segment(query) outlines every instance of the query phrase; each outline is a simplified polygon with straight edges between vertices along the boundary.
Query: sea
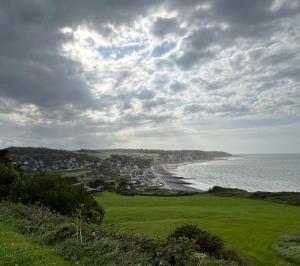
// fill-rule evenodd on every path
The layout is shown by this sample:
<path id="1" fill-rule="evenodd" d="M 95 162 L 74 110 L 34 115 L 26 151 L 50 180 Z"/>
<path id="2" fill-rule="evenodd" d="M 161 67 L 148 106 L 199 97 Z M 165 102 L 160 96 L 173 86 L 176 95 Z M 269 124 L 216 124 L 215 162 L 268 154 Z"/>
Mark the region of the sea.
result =
<path id="1" fill-rule="evenodd" d="M 256 191 L 268 191 L 272 192 L 291 191 L 296 191 L 300 192 L 300 154 L 252 154 L 250 155 L 237 155 L 227 158 L 221 158 L 210 161 L 205 161 L 168 165 L 166 167 L 168 171 L 177 176 L 183 177 L 190 184 L 189 186 L 202 190 L 207 190 L 212 187 L 217 185 L 218 186 L 244 189 L 251 192 Z"/>

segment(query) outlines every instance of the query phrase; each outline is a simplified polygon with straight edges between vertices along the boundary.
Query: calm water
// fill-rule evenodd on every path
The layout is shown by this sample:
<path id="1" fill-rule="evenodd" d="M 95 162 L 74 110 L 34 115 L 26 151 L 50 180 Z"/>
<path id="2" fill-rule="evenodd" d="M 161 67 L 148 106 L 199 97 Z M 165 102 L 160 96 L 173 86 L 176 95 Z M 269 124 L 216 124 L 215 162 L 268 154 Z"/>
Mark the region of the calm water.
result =
<path id="1" fill-rule="evenodd" d="M 249 191 L 300 191 L 300 154 L 295 154 L 289 155 L 286 154 L 282 155 L 240 155 L 227 159 L 223 159 L 212 161 L 177 165 L 177 167 L 170 167 L 169 170 L 175 174 L 184 177 L 190 182 L 193 187 L 203 190 L 206 190 L 215 185 L 227 187 L 232 187 L 245 189 Z"/>

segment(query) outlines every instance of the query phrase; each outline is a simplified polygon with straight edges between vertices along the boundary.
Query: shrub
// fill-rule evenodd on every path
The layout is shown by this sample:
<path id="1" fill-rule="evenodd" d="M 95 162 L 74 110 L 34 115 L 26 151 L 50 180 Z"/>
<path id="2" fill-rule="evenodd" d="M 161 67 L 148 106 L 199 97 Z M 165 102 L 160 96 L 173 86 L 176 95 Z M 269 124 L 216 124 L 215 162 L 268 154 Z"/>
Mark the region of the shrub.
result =
<path id="1" fill-rule="evenodd" d="M 197 260 L 195 256 L 194 257 L 196 246 L 195 247 L 195 243 L 196 242 L 191 239 L 185 237 L 181 237 L 177 239 L 175 240 L 177 241 L 171 240 L 167 241 L 163 247 L 162 261 L 165 262 L 169 265 L 196 265 Z"/>
<path id="2" fill-rule="evenodd" d="M 273 246 L 274 249 L 279 255 L 292 262 L 296 265 L 300 265 L 300 232 L 295 232 L 287 235 L 282 236 Z"/>
<path id="3" fill-rule="evenodd" d="M 127 192 L 129 188 L 128 179 L 127 177 L 121 177 L 117 178 L 115 182 L 116 190 L 117 193 L 125 193 Z"/>
<path id="4" fill-rule="evenodd" d="M 220 237 L 213 235 L 206 231 L 201 229 L 194 225 L 184 225 L 179 227 L 172 233 L 168 237 L 169 241 L 173 239 L 177 242 L 182 238 L 192 240 L 195 246 L 194 250 L 201 253 L 206 253 L 215 257 L 219 259 L 222 259 L 227 262 L 233 262 L 237 265 L 245 265 L 244 261 L 236 251 L 232 249 L 225 249 L 223 240 Z M 222 265 L 227 265 L 224 261 Z M 214 265 L 216 264 L 211 264 Z"/>
<path id="5" fill-rule="evenodd" d="M 13 166 L 8 165 L 0 164 L 0 200 L 6 199 L 11 192 L 13 185 L 15 181 L 19 176 L 19 173 L 15 170 Z"/>
<path id="6" fill-rule="evenodd" d="M 293 205 L 300 206 L 300 193 L 298 192 L 262 192 L 258 191 L 251 194 L 250 198 L 257 199 L 265 199 L 280 202 Z"/>
<path id="7" fill-rule="evenodd" d="M 31 176 L 26 176 L 16 179 L 9 197 L 10 200 L 15 201 L 19 201 L 23 203 L 40 203 L 51 208 L 53 210 L 57 211 L 62 214 L 69 215 L 74 215 L 78 209 L 82 206 L 84 211 L 83 216 L 95 222 L 102 222 L 104 211 L 96 202 L 90 194 L 83 189 L 76 188 L 72 186 L 64 179 L 61 176 L 52 174 L 38 174 Z"/>
<path id="8" fill-rule="evenodd" d="M 182 237 L 175 239 L 154 239 L 143 236 L 133 235 L 114 230 L 110 227 L 100 226 L 96 224 L 88 223 L 83 223 L 82 231 L 83 239 L 82 243 L 78 239 L 78 221 L 73 217 L 69 217 L 63 216 L 40 205 L 25 205 L 21 203 L 3 202 L 0 203 L 0 222 L 8 222 L 15 228 L 22 232 L 31 236 L 31 239 L 40 244 L 44 244 L 52 246 L 56 251 L 72 264 L 89 265 L 156 265 L 189 266 L 200 265 L 199 255 L 206 258 L 200 264 L 204 266 L 236 266 L 236 263 L 223 259 L 221 260 L 196 252 L 195 240 Z M 29 232 L 27 228 L 33 228 Z"/>
<path id="9" fill-rule="evenodd" d="M 250 195 L 251 194 L 247 191 L 242 189 L 234 188 L 227 188 L 218 186 L 214 186 L 214 187 L 209 189 L 208 192 L 211 193 L 223 196 L 235 196 L 246 197 Z"/>
<path id="10" fill-rule="evenodd" d="M 177 240 L 182 237 L 193 240 L 195 241 L 196 249 L 196 250 L 200 252 L 204 252 L 215 256 L 220 257 L 222 253 L 224 245 L 223 240 L 219 237 L 211 234 L 206 231 L 203 230 L 194 225 L 183 225 L 175 230 L 174 232 L 170 234 L 169 239 L 173 239 Z"/>
<path id="11" fill-rule="evenodd" d="M 1 149 L 0 152 L 0 165 L 6 165 L 6 166 L 10 164 L 11 161 L 10 160 L 8 156 L 9 151 L 7 150 L 9 149 Z"/>
<path id="12" fill-rule="evenodd" d="M 53 245 L 58 244 L 67 240 L 68 239 L 72 238 L 75 234 L 76 236 L 76 231 L 77 229 L 75 225 L 71 223 L 63 223 L 56 228 L 46 233 L 43 239 L 46 244 L 49 245 Z"/>
<path id="13" fill-rule="evenodd" d="M 222 258 L 228 261 L 233 261 L 237 262 L 238 265 L 246 265 L 245 261 L 244 261 L 236 251 L 232 249 L 223 249 L 222 254 Z"/>

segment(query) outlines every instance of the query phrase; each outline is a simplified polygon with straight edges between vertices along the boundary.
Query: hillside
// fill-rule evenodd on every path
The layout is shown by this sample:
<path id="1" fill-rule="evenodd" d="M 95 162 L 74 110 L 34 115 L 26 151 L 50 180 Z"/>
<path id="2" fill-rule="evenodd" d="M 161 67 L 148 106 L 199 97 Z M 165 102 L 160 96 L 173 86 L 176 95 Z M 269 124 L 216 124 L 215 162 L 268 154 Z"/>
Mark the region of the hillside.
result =
<path id="1" fill-rule="evenodd" d="M 239 251 L 249 264 L 254 266 L 277 265 L 289 265 L 284 260 L 280 258 L 272 248 L 272 245 L 282 236 L 288 233 L 300 230 L 300 211 L 299 207 L 259 200 L 227 197 L 214 196 L 206 193 L 201 195 L 177 197 L 135 196 L 122 196 L 111 193 L 106 193 L 102 196 L 97 198 L 102 204 L 106 210 L 105 224 L 110 225 L 124 230 L 128 232 L 146 234 L 152 236 L 164 237 L 176 227 L 182 224 L 190 223 L 195 224 L 215 234 L 222 236 L 226 244 Z"/>
<path id="2" fill-rule="evenodd" d="M 211 160 L 216 158 L 233 156 L 230 154 L 225 152 L 213 151 L 187 150 L 158 150 L 136 149 L 116 149 L 94 150 L 83 149 L 76 151 L 71 151 L 45 148 L 43 147 L 7 147 L 9 159 L 15 164 L 20 166 L 25 170 L 29 169 L 32 170 L 65 170 L 69 168 L 82 168 L 90 166 L 99 166 L 104 159 L 112 159 L 112 155 L 119 156 L 126 156 L 129 158 L 140 158 L 140 160 L 157 160 L 163 163 L 181 162 L 201 160 Z"/>
<path id="3" fill-rule="evenodd" d="M 48 266 L 65 266 L 69 265 L 64 259 L 59 256 L 51 249 L 46 247 L 42 247 L 37 244 L 33 243 L 26 237 L 16 232 L 9 226 L 0 222 L 0 266 L 10 266 L 14 265 L 27 266 L 41 266 L 39 265 Z"/>
<path id="4" fill-rule="evenodd" d="M 205 261 L 200 265 L 207 266 L 237 266 L 236 263 L 227 259 L 217 259 L 216 257 L 201 253 L 196 253 L 196 245 L 191 240 L 185 239 L 180 240 L 168 239 L 158 239 L 122 233 L 114 229 L 96 224 L 85 222 L 82 223 L 80 229 L 78 229 L 78 217 L 69 217 L 60 215 L 45 208 L 35 205 L 29 205 L 17 204 L 6 202 L 0 202 L 0 266 L 29 266 L 50 265 L 65 266 L 70 265 L 93 266 L 109 265 L 114 266 L 137 265 L 146 266 L 150 265 L 195 266 L 199 260 L 199 256 L 205 256 Z M 227 255 L 231 256 L 233 251 Z"/>
<path id="5" fill-rule="evenodd" d="M 77 152 L 96 156 L 100 158 L 106 158 L 110 157 L 110 155 L 114 154 L 134 156 L 141 157 L 146 157 L 158 160 L 165 163 L 193 161 L 200 160 L 211 160 L 215 158 L 228 157 L 233 156 L 230 154 L 225 152 L 219 151 L 212 151 L 190 150 L 170 150 L 148 149 L 116 149 L 90 150 L 84 149 Z"/>
<path id="6" fill-rule="evenodd" d="M 96 166 L 101 163 L 101 159 L 85 154 L 80 154 L 75 152 L 63 150 L 52 149 L 46 148 L 24 147 L 7 147 L 8 153 L 8 157 L 14 164 L 19 166 L 22 170 L 35 171 L 39 170 L 46 171 L 52 171 L 65 170 L 73 168 L 83 168 L 91 166 Z"/>

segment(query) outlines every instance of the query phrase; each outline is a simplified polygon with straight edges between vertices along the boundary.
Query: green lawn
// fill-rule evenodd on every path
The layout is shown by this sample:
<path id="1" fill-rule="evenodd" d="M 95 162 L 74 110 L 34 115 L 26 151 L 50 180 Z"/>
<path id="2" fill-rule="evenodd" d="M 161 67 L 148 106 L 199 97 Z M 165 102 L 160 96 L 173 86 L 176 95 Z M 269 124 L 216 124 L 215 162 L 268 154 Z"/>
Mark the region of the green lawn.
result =
<path id="1" fill-rule="evenodd" d="M 96 199 L 106 208 L 105 224 L 111 224 L 115 227 L 126 231 L 142 233 L 152 236 L 164 237 L 176 227 L 182 224 L 189 223 L 196 224 L 205 229 L 213 233 L 223 237 L 227 245 L 236 249 L 248 261 L 250 265 L 290 265 L 282 259 L 273 251 L 272 246 L 275 241 L 281 236 L 293 231 L 300 231 L 300 208 L 298 207 L 260 200 L 226 197 L 219 197 L 206 194 L 192 196 L 174 197 L 144 196 L 123 196 L 112 193 L 106 193 Z"/>
<path id="2" fill-rule="evenodd" d="M 49 248 L 43 247 L 32 243 L 22 235 L 15 232 L 8 226 L 0 223 L 0 266 L 54 266 L 52 265 L 60 266 L 64 266 L 68 265 L 63 259 L 56 255 L 54 251 Z"/>

